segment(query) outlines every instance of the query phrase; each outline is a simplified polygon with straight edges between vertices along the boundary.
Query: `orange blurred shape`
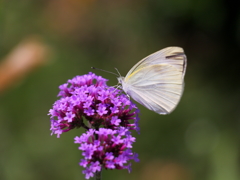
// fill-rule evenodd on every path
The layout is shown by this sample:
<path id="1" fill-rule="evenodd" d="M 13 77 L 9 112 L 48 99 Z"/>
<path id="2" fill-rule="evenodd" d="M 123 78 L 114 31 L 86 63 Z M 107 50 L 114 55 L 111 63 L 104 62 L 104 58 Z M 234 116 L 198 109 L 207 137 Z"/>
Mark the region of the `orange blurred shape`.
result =
<path id="1" fill-rule="evenodd" d="M 140 180 L 144 180 L 148 179 L 155 180 L 193 180 L 191 173 L 185 166 L 179 163 L 175 162 L 168 162 L 158 161 L 154 160 L 156 161 L 151 162 L 145 166 L 141 174 L 141 176 Z"/>
<path id="2" fill-rule="evenodd" d="M 15 84 L 25 77 L 28 74 L 36 68 L 44 64 L 49 51 L 47 47 L 41 41 L 39 37 L 31 36 L 33 37 L 29 37 L 24 40 L 11 51 L 8 56 L 3 59 L 0 64 L 0 93 L 1 93 L 5 90 L 11 86 Z"/>

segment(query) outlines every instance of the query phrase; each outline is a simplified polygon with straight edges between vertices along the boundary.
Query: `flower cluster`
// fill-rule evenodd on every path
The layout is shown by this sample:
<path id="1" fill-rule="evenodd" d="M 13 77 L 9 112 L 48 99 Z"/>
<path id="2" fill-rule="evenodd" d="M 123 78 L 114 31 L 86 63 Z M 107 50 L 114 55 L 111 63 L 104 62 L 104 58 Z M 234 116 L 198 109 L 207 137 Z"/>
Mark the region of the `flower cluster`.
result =
<path id="1" fill-rule="evenodd" d="M 139 159 L 137 154 L 132 152 L 130 148 L 132 148 L 132 143 L 135 142 L 135 138 L 131 136 L 130 131 L 126 128 L 123 127 L 118 130 L 114 130 L 103 128 L 98 129 L 100 130 L 90 130 L 79 137 L 75 137 L 75 143 L 79 143 L 80 145 L 79 149 L 83 151 L 82 155 L 85 157 L 79 164 L 79 165 L 87 169 L 82 172 L 86 175 L 86 179 L 92 177 L 96 171 L 101 171 L 102 168 L 109 169 L 127 169 L 131 172 L 131 164 L 125 165 L 129 160 L 133 160 L 138 163 Z"/>
<path id="2" fill-rule="evenodd" d="M 52 109 L 50 109 L 49 114 L 51 117 L 51 126 L 50 130 L 59 137 L 64 132 L 66 132 L 72 129 L 82 127 L 86 129 L 86 132 L 79 137 L 75 137 L 75 143 L 79 143 L 80 145 L 79 149 L 83 151 L 84 158 L 81 162 L 80 165 L 86 168 L 83 172 L 86 176 L 86 178 L 92 177 L 95 172 L 99 171 L 103 168 L 108 169 L 126 169 L 130 170 L 130 165 L 124 165 L 130 160 L 138 161 L 136 153 L 132 153 L 131 148 L 135 138 L 131 136 L 131 130 L 135 130 L 139 132 L 138 121 L 139 120 L 138 115 L 139 111 L 134 103 L 133 104 L 125 94 L 121 94 L 120 90 L 106 85 L 107 80 L 90 72 L 91 73 L 81 76 L 77 76 L 67 82 L 59 87 L 60 91 L 58 95 L 61 98 L 55 102 Z"/>
<path id="3" fill-rule="evenodd" d="M 132 103 L 126 95 L 122 94 L 120 96 L 120 91 L 112 87 L 107 86 L 106 83 L 107 80 L 103 78 L 92 73 L 81 76 L 77 76 L 69 81 L 65 84 L 59 86 L 60 91 L 58 96 L 62 97 L 54 103 L 53 108 L 49 110 L 49 115 L 51 115 L 51 128 L 52 134 L 57 134 L 58 138 L 64 132 L 66 132 L 76 127 L 83 127 L 87 129 L 94 127 L 96 130 L 101 126 L 106 128 L 115 129 L 120 126 L 127 127 L 131 130 L 139 130 L 138 123 L 138 110 L 135 104 Z M 86 125 L 83 121 L 84 117 L 90 125 Z M 132 124 L 129 120 L 133 120 Z"/>

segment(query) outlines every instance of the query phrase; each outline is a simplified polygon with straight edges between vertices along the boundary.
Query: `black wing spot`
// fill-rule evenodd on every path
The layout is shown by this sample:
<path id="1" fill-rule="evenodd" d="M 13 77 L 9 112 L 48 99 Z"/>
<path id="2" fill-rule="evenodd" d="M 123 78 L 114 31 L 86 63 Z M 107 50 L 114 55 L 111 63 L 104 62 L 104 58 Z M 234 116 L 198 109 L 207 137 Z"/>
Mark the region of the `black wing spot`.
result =
<path id="1" fill-rule="evenodd" d="M 178 53 L 173 55 L 167 56 L 164 58 L 169 59 L 176 57 L 183 56 L 185 56 L 185 54 L 183 53 Z"/>

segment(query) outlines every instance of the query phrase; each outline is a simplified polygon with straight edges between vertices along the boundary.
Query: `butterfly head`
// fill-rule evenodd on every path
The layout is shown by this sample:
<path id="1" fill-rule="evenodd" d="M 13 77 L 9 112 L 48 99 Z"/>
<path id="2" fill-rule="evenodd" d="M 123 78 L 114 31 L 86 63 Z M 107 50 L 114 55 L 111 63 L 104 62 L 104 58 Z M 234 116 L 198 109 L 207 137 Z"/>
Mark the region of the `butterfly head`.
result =
<path id="1" fill-rule="evenodd" d="M 121 84 L 123 83 L 124 79 L 124 77 L 122 76 L 120 76 L 116 79 L 118 79 L 118 83 Z"/>

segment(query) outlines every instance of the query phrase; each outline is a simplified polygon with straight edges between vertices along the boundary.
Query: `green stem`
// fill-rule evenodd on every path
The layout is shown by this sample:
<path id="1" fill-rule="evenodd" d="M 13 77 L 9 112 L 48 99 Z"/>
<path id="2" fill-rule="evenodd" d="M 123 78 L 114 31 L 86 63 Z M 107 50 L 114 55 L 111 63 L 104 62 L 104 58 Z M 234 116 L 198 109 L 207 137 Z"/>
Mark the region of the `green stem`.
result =
<path id="1" fill-rule="evenodd" d="M 95 180 L 101 180 L 101 171 L 97 171 L 95 174 Z"/>
<path id="2" fill-rule="evenodd" d="M 95 172 L 95 180 L 101 180 L 101 172 L 102 170 Z M 98 140 L 98 134 L 95 133 L 95 139 Z M 95 129 L 98 130 L 98 129 L 99 128 Z"/>

